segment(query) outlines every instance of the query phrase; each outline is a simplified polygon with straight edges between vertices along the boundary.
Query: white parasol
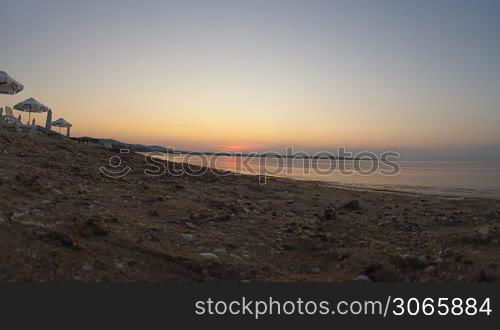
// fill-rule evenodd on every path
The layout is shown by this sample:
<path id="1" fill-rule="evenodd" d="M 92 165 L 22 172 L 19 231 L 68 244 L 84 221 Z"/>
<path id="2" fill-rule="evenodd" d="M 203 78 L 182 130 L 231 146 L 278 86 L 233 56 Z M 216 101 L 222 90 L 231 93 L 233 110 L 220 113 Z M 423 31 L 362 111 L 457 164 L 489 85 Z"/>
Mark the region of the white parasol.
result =
<path id="1" fill-rule="evenodd" d="M 30 98 L 26 100 L 15 105 L 14 108 L 16 110 L 25 112 L 29 112 L 29 116 L 28 125 L 31 119 L 31 113 L 41 113 L 46 112 L 50 109 L 49 108 L 33 98 Z"/>
<path id="2" fill-rule="evenodd" d="M 59 132 L 61 132 L 61 128 L 64 127 L 68 128 L 67 129 L 67 136 L 69 136 L 69 131 L 72 126 L 72 124 L 65 120 L 66 119 L 60 118 L 59 119 L 53 122 L 52 121 L 52 126 L 60 127 L 59 128 Z"/>
<path id="3" fill-rule="evenodd" d="M 24 89 L 24 86 L 11 77 L 5 72 L 4 71 L 0 71 L 0 94 L 5 94 L 12 95 L 16 94 L 20 92 Z"/>

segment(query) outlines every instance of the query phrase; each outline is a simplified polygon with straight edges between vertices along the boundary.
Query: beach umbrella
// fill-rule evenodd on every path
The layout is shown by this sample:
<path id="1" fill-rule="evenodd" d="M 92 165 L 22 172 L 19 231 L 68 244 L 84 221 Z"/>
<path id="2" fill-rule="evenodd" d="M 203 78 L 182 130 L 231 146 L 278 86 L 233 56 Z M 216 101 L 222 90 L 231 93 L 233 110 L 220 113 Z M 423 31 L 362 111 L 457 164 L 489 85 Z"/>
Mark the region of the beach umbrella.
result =
<path id="1" fill-rule="evenodd" d="M 59 132 L 61 132 L 61 128 L 64 127 L 68 128 L 67 129 L 67 136 L 69 136 L 70 129 L 72 126 L 72 124 L 68 122 L 64 119 L 63 118 L 59 118 L 59 119 L 53 122 L 52 121 L 52 126 L 59 127 Z"/>
<path id="2" fill-rule="evenodd" d="M 20 92 L 24 89 L 24 86 L 11 77 L 5 72 L 4 71 L 0 71 L 0 94 L 5 94 L 12 95 L 16 94 Z"/>
<path id="3" fill-rule="evenodd" d="M 14 109 L 19 111 L 28 112 L 29 116 L 28 125 L 31 119 L 31 113 L 41 113 L 46 112 L 50 109 L 49 108 L 33 98 L 29 98 L 29 99 L 19 103 L 14 106 Z"/>

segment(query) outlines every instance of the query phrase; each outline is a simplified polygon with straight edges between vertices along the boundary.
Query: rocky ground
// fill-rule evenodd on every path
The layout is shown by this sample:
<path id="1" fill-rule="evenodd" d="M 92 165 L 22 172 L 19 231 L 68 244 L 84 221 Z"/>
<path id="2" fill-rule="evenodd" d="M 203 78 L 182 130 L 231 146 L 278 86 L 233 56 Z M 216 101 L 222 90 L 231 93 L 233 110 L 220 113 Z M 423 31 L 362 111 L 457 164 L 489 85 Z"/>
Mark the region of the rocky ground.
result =
<path id="1" fill-rule="evenodd" d="M 187 172 L 180 176 L 163 175 L 156 177 L 144 175 L 144 168 L 154 169 L 138 154 L 124 154 L 96 146 L 81 144 L 59 135 L 28 135 L 4 130 L 0 130 L 0 282 L 128 281 L 322 281 L 497 281 L 500 277 L 500 261 L 499 200 L 467 199 L 340 189 L 321 183 L 271 179 L 265 185 L 259 184 L 258 177 L 240 175 L 218 176 L 210 172 L 193 178 Z M 98 171 L 114 155 L 119 155 L 133 170 L 123 179 L 110 179 Z M 170 168 L 180 165 L 164 162 Z"/>

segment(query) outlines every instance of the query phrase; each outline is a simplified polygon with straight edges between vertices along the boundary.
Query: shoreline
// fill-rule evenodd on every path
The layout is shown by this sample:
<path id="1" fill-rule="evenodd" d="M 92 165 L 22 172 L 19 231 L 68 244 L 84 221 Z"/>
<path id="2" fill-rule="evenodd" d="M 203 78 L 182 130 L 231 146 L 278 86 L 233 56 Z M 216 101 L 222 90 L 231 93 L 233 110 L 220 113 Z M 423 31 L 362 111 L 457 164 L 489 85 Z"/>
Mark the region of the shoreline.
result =
<path id="1" fill-rule="evenodd" d="M 408 185 L 407 188 L 403 188 L 399 189 L 395 188 L 383 188 L 379 186 L 392 186 L 388 184 L 375 184 L 355 183 L 351 184 L 347 183 L 331 182 L 323 180 L 312 179 L 288 176 L 267 175 L 269 177 L 292 180 L 299 182 L 309 182 L 322 183 L 340 189 L 371 192 L 382 192 L 399 194 L 416 195 L 450 198 L 479 199 L 484 200 L 500 200 L 500 195 L 488 195 L 486 192 L 479 189 L 471 188 L 447 187 L 449 188 L 425 186 L 412 186 Z M 230 172 L 236 175 L 260 176 L 257 174 L 239 172 L 235 170 L 220 168 L 213 168 L 209 166 L 199 165 L 191 165 L 204 168 Z M 455 189 L 472 190 L 477 192 L 463 193 L 461 194 L 457 192 L 445 191 L 442 189 Z M 167 159 L 163 156 L 153 156 L 155 159 L 159 159 L 165 161 L 169 161 L 181 164 L 189 164 L 189 162 L 179 162 Z M 140 155 L 144 156 L 144 152 L 134 152 Z"/>

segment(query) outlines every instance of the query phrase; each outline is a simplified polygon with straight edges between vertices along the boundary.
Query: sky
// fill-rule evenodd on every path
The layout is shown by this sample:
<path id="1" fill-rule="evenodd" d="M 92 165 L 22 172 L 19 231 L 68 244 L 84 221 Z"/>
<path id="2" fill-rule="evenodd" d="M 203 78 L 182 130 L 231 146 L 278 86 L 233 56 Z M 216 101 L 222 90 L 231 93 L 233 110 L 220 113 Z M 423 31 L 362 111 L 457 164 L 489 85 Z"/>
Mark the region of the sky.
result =
<path id="1" fill-rule="evenodd" d="M 500 159 L 500 1 L 488 0 L 329 1 L 317 0 L 148 1 L 0 0 L 0 67 L 25 85 L 25 90 L 16 96 L 0 96 L 0 105 L 12 105 L 30 96 L 53 108 L 54 119 L 62 117 L 71 122 L 73 135 L 112 138 L 133 143 L 157 144 L 184 149 L 208 151 L 259 151 L 282 150 L 286 145 L 305 151 L 335 151 L 338 146 L 345 146 L 347 150 L 399 151 L 408 159 Z M 35 115 L 39 123 L 45 121 L 44 115 Z"/>

